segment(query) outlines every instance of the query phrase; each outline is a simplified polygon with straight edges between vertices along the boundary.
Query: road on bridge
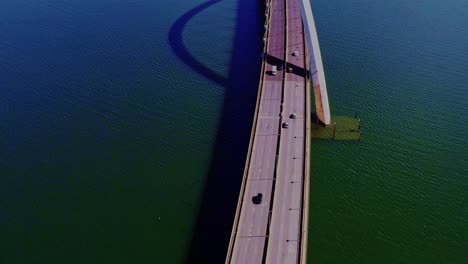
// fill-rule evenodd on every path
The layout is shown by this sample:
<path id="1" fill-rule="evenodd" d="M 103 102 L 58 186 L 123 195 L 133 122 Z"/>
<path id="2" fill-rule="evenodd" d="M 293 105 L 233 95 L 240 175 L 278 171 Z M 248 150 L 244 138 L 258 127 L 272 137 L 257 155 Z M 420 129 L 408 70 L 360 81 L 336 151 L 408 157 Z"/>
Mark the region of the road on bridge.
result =
<path id="1" fill-rule="evenodd" d="M 307 242 L 309 171 L 309 154 L 310 140 L 309 136 L 310 102 L 309 80 L 307 78 L 307 61 L 306 46 L 300 8 L 298 0 L 272 0 L 267 2 L 269 14 L 267 18 L 266 48 L 251 139 L 237 211 L 226 262 L 243 264 L 270 263 L 286 264 L 293 263 L 303 263 L 306 255 Z M 277 74 L 272 73 L 273 65 L 278 68 Z M 258 203 L 258 194 L 262 195 L 262 202 Z"/>

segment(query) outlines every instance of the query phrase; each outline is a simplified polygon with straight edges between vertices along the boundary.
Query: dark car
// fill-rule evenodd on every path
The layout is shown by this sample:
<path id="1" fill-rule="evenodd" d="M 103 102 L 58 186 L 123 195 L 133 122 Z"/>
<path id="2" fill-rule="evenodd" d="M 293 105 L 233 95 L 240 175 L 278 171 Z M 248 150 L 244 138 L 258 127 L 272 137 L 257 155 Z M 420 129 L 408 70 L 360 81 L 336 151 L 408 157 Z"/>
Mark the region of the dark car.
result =
<path id="1" fill-rule="evenodd" d="M 257 195 L 252 198 L 252 202 L 255 204 L 261 204 L 262 202 L 263 195 L 262 193 L 258 193 Z"/>

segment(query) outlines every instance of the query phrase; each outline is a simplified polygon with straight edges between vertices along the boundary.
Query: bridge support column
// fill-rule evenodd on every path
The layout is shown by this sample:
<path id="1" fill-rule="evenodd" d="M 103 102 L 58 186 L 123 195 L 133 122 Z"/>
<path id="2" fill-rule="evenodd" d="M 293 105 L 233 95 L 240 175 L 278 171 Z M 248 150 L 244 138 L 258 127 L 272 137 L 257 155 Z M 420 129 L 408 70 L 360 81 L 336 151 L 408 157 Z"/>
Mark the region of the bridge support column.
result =
<path id="1" fill-rule="evenodd" d="M 309 0 L 300 0 L 301 11 L 308 51 L 309 55 L 310 73 L 313 85 L 315 97 L 319 96 L 321 98 L 316 98 L 316 106 L 317 116 L 321 122 L 322 122 L 326 125 L 330 125 L 331 121 L 331 117 L 327 89 L 321 55 L 317 33 L 313 16 L 311 6 Z"/>

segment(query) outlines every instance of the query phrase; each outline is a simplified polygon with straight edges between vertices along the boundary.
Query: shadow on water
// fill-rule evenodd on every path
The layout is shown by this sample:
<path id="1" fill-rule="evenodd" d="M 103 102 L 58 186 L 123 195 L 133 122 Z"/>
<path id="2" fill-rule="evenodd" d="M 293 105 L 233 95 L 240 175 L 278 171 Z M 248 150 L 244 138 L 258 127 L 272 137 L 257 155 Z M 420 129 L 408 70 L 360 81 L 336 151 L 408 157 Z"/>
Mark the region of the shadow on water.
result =
<path id="1" fill-rule="evenodd" d="M 186 26 L 191 19 L 206 9 L 224 0 L 212 0 L 199 5 L 194 8 L 190 10 L 180 17 L 177 20 L 171 27 L 169 34 L 169 42 L 171 47 L 173 51 L 185 64 L 189 66 L 195 71 L 201 75 L 213 81 L 222 86 L 227 87 L 229 84 L 228 79 L 220 75 L 207 67 L 193 57 L 183 42 L 183 32 Z"/>
<path id="2" fill-rule="evenodd" d="M 209 171 L 205 183 L 199 214 L 196 220 L 192 240 L 188 254 L 187 263 L 223 263 L 225 259 L 236 208 L 248 146 L 258 86 L 259 71 L 261 62 L 263 22 L 262 12 L 264 7 L 262 1 L 238 0 L 234 41 L 234 50 L 231 58 L 229 76 L 225 78 L 195 59 L 183 43 L 183 33 L 187 24 L 192 18 L 208 8 L 224 0 L 212 0 L 195 7 L 179 18 L 171 27 L 168 38 L 171 47 L 176 56 L 198 73 L 224 87 L 225 91 L 221 120 L 218 130 Z"/>

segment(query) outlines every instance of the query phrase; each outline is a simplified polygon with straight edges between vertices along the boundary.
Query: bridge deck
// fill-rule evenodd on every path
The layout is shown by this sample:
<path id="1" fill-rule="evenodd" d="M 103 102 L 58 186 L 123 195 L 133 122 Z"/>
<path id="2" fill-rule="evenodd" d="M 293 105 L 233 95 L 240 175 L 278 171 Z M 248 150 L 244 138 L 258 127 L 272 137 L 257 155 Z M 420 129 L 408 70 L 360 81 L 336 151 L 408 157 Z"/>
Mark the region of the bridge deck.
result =
<path id="1" fill-rule="evenodd" d="M 249 152 L 241 195 L 226 263 L 252 264 L 257 263 L 279 263 L 284 264 L 301 262 L 303 247 L 307 238 L 302 235 L 304 211 L 308 201 L 305 197 L 304 189 L 308 190 L 308 169 L 309 159 L 308 154 L 309 142 L 307 133 L 309 116 L 309 83 L 307 79 L 306 60 L 307 56 L 304 40 L 304 32 L 298 0 L 270 0 L 271 10 L 269 19 L 268 38 L 259 97 Z M 270 73 L 273 66 L 286 65 L 275 76 Z M 262 204 L 255 204 L 252 198 L 259 193 L 263 194 Z M 289 122 L 289 128 L 281 128 L 284 122 Z M 289 118 L 292 113 L 296 113 L 296 119 Z M 298 56 L 293 55 L 294 50 L 298 52 Z"/>
<path id="2" fill-rule="evenodd" d="M 266 263 L 276 263 L 281 264 L 298 263 L 301 248 L 301 227 L 303 200 L 303 184 L 305 161 L 305 136 L 306 96 L 306 88 L 307 80 L 303 70 L 305 66 L 305 47 L 301 15 L 297 0 L 287 0 L 287 43 L 286 52 L 287 70 L 292 69 L 293 73 L 286 73 L 286 80 L 284 84 L 284 98 L 282 117 L 284 122 L 289 122 L 289 129 L 281 129 L 277 176 L 269 236 Z M 289 117 L 294 113 L 298 116 L 295 120 Z M 293 56 L 294 51 L 298 51 L 298 56 Z"/>

